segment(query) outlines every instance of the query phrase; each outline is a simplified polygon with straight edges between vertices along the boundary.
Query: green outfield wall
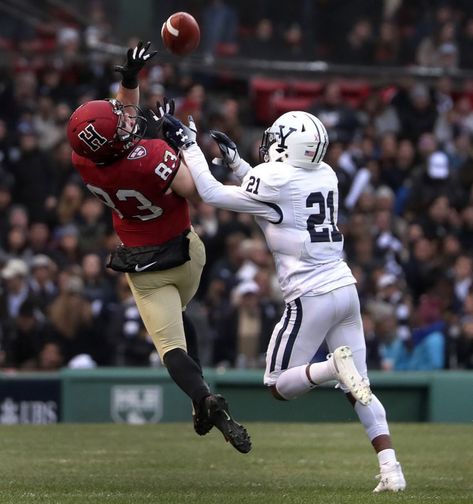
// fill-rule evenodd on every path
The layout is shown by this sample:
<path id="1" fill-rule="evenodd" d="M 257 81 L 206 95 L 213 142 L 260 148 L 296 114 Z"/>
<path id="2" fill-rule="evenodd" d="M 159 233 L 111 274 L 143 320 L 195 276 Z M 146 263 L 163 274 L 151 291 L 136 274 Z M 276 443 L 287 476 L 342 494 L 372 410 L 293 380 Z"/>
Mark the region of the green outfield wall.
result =
<path id="1" fill-rule="evenodd" d="M 160 422 L 190 421 L 190 400 L 172 383 L 165 369 L 133 368 L 102 368 L 91 370 L 62 370 L 56 373 L 41 374 L 29 373 L 0 373 L 0 423 L 111 422 L 136 424 Z M 370 377 L 373 390 L 384 404 L 390 421 L 413 422 L 473 422 L 473 372 L 440 371 L 442 372 L 391 373 L 371 372 Z M 283 402 L 274 400 L 262 383 L 262 371 L 229 370 L 222 372 L 212 369 L 205 369 L 205 376 L 213 390 L 226 396 L 236 417 L 243 421 L 284 421 L 303 422 L 348 421 L 356 419 L 353 410 L 340 391 L 334 389 L 333 385 L 320 387 L 295 401 Z"/>

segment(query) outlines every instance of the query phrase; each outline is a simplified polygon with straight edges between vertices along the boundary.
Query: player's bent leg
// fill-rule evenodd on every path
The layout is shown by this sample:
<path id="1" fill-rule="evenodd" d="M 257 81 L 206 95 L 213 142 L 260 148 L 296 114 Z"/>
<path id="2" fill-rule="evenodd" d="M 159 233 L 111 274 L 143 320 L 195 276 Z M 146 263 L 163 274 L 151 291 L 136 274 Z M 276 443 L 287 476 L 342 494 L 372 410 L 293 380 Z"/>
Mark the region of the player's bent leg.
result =
<path id="1" fill-rule="evenodd" d="M 204 410 L 199 407 L 203 399 L 211 393 L 204 380 L 201 368 L 195 357 L 187 354 L 187 340 L 184 330 L 184 322 L 181 309 L 181 299 L 178 289 L 171 282 L 174 276 L 179 275 L 180 267 L 162 272 L 143 274 L 130 275 L 128 279 L 141 316 L 148 332 L 151 336 L 157 350 L 171 377 L 175 382 L 192 400 L 194 428 L 197 434 L 203 435 L 210 431 L 213 426 Z"/>
<path id="2" fill-rule="evenodd" d="M 273 396 L 278 399 L 279 397 L 283 400 L 292 400 L 312 390 L 316 385 L 310 381 L 307 370 L 309 365 L 305 364 L 305 365 L 294 367 L 282 372 L 278 377 L 275 384 L 273 387 L 278 396 L 275 396 L 273 391 Z"/>
<path id="3" fill-rule="evenodd" d="M 284 400 L 291 400 L 312 390 L 318 385 L 337 379 L 338 376 L 332 355 L 326 361 L 313 363 L 294 367 L 282 372 L 278 377 L 274 387 L 280 397 Z"/>
<path id="4" fill-rule="evenodd" d="M 312 358 L 322 342 L 331 323 L 331 316 L 327 315 L 330 309 L 330 296 L 326 295 L 302 297 L 288 303 L 281 319 L 275 327 L 268 347 L 264 382 L 266 386 L 271 387 L 273 394 L 277 399 L 290 400 L 308 392 L 313 389 L 316 385 L 335 378 L 333 367 L 328 361 L 308 365 Z M 319 314 L 327 314 L 323 317 Z"/>

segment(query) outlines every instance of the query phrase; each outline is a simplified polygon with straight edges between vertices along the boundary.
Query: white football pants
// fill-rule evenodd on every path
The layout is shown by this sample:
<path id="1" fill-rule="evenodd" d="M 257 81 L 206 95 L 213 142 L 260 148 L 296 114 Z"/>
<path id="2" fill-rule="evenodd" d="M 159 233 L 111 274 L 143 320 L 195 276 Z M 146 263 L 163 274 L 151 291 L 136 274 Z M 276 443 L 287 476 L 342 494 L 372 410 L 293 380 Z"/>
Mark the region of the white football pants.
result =
<path id="1" fill-rule="evenodd" d="M 355 365 L 362 377 L 367 378 L 366 353 L 366 347 L 362 324 L 359 299 L 356 287 L 352 284 L 334 290 L 328 293 L 316 296 L 304 296 L 288 303 L 281 319 L 274 329 L 267 351 L 264 381 L 265 385 L 270 386 L 275 384 L 279 375 L 285 370 L 311 362 L 318 349 L 325 339 L 330 352 L 340 346 L 347 345 L 351 348 Z"/>

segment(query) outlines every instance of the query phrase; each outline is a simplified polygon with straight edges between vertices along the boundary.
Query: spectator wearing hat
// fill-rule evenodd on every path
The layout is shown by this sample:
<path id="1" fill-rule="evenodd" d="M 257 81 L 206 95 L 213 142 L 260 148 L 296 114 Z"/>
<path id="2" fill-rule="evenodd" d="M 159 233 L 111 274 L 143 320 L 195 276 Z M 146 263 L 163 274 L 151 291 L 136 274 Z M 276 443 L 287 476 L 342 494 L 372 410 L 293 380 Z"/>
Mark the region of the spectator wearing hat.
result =
<path id="1" fill-rule="evenodd" d="M 461 191 L 456 185 L 450 169 L 448 156 L 443 151 L 434 151 L 427 159 L 425 164 L 419 168 L 417 172 L 413 174 L 408 186 L 408 195 L 406 199 L 406 217 L 414 217 L 426 214 L 429 207 L 435 199 L 441 196 L 445 196 L 448 200 L 449 204 L 456 205 L 461 199 Z"/>
<path id="2" fill-rule="evenodd" d="M 30 265 L 31 273 L 31 277 L 29 282 L 32 298 L 35 304 L 45 316 L 47 314 L 48 308 L 57 295 L 58 289 L 54 281 L 57 270 L 57 266 L 50 257 L 44 254 L 38 254 L 33 257 Z"/>
<path id="3" fill-rule="evenodd" d="M 252 280 L 245 280 L 236 286 L 231 293 L 231 305 L 225 316 L 221 320 L 221 326 L 217 332 L 219 338 L 215 341 L 214 354 L 214 361 L 216 365 L 228 365 L 240 368 L 249 368 L 264 367 L 264 358 L 265 344 L 270 338 L 272 331 L 280 313 L 275 310 L 268 310 L 268 306 L 264 304 L 258 283 Z"/>
<path id="4" fill-rule="evenodd" d="M 28 266 L 22 259 L 9 259 L 1 271 L 1 277 L 3 281 L 3 289 L 0 295 L 0 311 L 2 320 L 11 319 L 17 316 L 21 305 L 26 300 L 31 296 L 31 291 L 28 284 Z"/>

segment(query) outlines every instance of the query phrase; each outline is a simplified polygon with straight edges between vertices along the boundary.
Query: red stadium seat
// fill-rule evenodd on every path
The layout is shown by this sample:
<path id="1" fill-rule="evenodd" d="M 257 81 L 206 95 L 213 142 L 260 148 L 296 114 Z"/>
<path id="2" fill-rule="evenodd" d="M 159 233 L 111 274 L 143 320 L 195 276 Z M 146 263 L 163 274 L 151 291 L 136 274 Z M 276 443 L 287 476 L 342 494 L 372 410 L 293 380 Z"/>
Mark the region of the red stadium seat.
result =
<path id="1" fill-rule="evenodd" d="M 286 112 L 299 110 L 300 111 L 306 111 L 313 102 L 313 98 L 309 97 L 274 97 L 271 103 L 271 114 L 272 116 L 269 122 L 272 122 L 278 117 Z"/>
<path id="2" fill-rule="evenodd" d="M 256 120 L 261 124 L 267 125 L 272 119 L 270 107 L 272 99 L 276 96 L 283 96 L 287 90 L 289 86 L 287 81 L 257 77 L 251 80 L 250 83 L 250 94 L 255 113 Z"/>
<path id="3" fill-rule="evenodd" d="M 289 91 L 291 95 L 295 97 L 306 98 L 311 98 L 314 100 L 320 97 L 323 92 L 324 84 L 319 82 L 303 81 L 292 81 L 290 85 Z"/>
<path id="4" fill-rule="evenodd" d="M 345 100 L 351 105 L 356 108 L 360 106 L 364 100 L 368 97 L 371 91 L 371 87 L 370 84 L 364 81 L 352 81 L 344 80 L 340 82 L 340 87 L 341 93 Z"/>

